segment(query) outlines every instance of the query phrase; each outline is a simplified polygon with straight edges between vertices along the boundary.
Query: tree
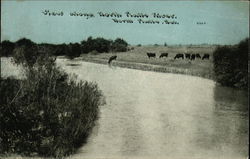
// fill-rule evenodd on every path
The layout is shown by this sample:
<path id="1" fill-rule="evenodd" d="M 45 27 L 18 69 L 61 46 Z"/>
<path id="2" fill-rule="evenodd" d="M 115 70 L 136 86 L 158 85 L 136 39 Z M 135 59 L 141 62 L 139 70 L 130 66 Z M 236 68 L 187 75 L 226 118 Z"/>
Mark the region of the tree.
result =
<path id="1" fill-rule="evenodd" d="M 248 47 L 249 39 L 246 39 L 242 41 L 237 45 L 232 47 L 227 46 L 219 47 L 214 51 L 214 64 L 215 80 L 221 84 L 225 86 L 237 87 L 242 88 L 247 88 L 248 84 Z"/>
<path id="2" fill-rule="evenodd" d="M 20 39 L 21 40 L 16 41 L 16 46 L 14 50 L 13 49 L 13 54 L 14 60 L 16 63 L 25 65 L 29 67 L 32 67 L 36 62 L 39 55 L 39 49 L 37 44 L 28 39 L 24 38 Z"/>
<path id="3" fill-rule="evenodd" d="M 79 57 L 81 53 L 81 45 L 78 43 L 73 43 L 75 44 L 70 43 L 68 46 L 68 49 L 66 53 L 66 56 L 70 58 L 71 59 L 76 58 L 74 57 Z"/>
<path id="4" fill-rule="evenodd" d="M 13 51 L 15 47 L 15 44 L 14 43 L 9 41 L 10 40 L 6 40 L 2 42 L 1 41 L 1 45 L 0 49 L 1 47 L 0 51 L 1 51 L 0 55 L 3 56 L 8 56 L 12 55 Z"/>
<path id="5" fill-rule="evenodd" d="M 94 45 L 92 50 L 91 51 L 95 50 L 99 52 L 99 53 L 108 52 L 109 52 L 111 43 L 112 41 L 104 39 L 105 38 L 96 38 L 94 42 Z"/>
<path id="6" fill-rule="evenodd" d="M 29 39 L 23 38 L 19 39 L 17 42 L 16 40 L 16 45 L 19 47 L 24 45 L 25 46 L 30 47 L 34 45 L 35 45 L 35 43 Z"/>
<path id="7" fill-rule="evenodd" d="M 102 38 L 98 37 L 99 38 L 94 39 L 90 36 L 85 42 L 84 39 L 81 43 L 82 47 L 82 52 L 84 53 L 88 53 L 95 50 L 99 52 L 99 53 L 108 52 L 110 51 L 110 47 L 112 42 L 113 41 Z"/>
<path id="8" fill-rule="evenodd" d="M 120 38 L 117 38 L 112 44 L 112 51 L 118 51 L 122 52 L 127 51 L 127 49 L 128 43 L 124 40 Z"/>
<path id="9" fill-rule="evenodd" d="M 14 52 L 13 58 L 14 56 L 14 61 L 18 64 L 22 64 L 28 67 L 32 67 L 36 62 L 39 55 L 38 49 L 37 45 L 32 45 L 34 46 L 22 46 L 15 48 L 13 52 Z"/>
<path id="10" fill-rule="evenodd" d="M 54 53 L 55 56 L 59 56 L 66 55 L 68 51 L 68 46 L 64 43 L 62 44 L 60 44 L 56 46 L 56 49 Z"/>
<path id="11" fill-rule="evenodd" d="M 113 42 L 115 43 L 123 45 L 127 47 L 128 45 L 128 43 L 124 40 L 120 38 L 118 38 Z"/>

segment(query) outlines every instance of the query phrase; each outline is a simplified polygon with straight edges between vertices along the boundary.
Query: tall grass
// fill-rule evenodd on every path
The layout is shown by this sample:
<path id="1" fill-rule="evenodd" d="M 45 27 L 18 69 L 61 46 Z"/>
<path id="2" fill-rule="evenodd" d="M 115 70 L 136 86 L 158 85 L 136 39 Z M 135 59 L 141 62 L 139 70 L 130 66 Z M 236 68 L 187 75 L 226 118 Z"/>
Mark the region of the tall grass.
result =
<path id="1" fill-rule="evenodd" d="M 49 156 L 60 157 L 71 154 L 84 143 L 98 117 L 98 106 L 102 105 L 104 101 L 102 93 L 95 83 L 83 81 L 77 81 L 75 77 L 69 77 L 68 75 L 55 65 L 54 59 L 48 56 L 39 56 L 33 66 L 25 68 L 25 79 L 20 80 L 9 78 L 0 80 L 0 122 L 0 153 L 15 153 L 27 155 L 37 154 L 43 156 Z"/>

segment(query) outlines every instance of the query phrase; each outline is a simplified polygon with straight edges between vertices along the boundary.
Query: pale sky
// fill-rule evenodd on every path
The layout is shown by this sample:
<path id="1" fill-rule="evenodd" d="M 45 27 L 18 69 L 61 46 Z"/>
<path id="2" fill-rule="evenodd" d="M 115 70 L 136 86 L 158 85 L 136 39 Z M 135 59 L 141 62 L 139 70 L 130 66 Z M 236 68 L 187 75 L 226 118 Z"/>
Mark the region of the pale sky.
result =
<path id="1" fill-rule="evenodd" d="M 200 44 L 204 43 L 213 44 L 236 44 L 241 40 L 249 36 L 249 1 L 156 1 L 52 1 L 23 1 L 1 1 L 1 41 L 6 40 L 15 41 L 24 37 L 28 38 L 37 43 L 61 43 L 80 42 L 90 36 L 94 37 L 103 37 L 107 39 L 115 39 L 118 37 L 125 39 L 129 44 L 164 44 L 165 42 L 168 44 Z M 136 18 L 127 18 L 124 13 L 128 11 L 132 13 L 145 13 L 151 17 L 142 20 L 157 20 L 163 23 L 162 19 L 153 18 L 152 13 L 167 14 L 175 14 L 179 25 L 153 24 L 139 24 Z M 101 18 L 97 13 L 99 11 L 109 13 L 115 12 L 123 15 L 122 19 L 131 19 L 135 22 L 132 24 L 118 24 L 113 22 L 112 18 Z M 75 11 L 85 13 L 93 13 L 96 17 L 88 19 L 84 17 L 72 17 L 68 14 Z M 59 12 L 63 10 L 64 16 L 46 16 L 41 12 L 46 10 Z M 206 25 L 197 25 L 197 22 L 206 22 Z"/>

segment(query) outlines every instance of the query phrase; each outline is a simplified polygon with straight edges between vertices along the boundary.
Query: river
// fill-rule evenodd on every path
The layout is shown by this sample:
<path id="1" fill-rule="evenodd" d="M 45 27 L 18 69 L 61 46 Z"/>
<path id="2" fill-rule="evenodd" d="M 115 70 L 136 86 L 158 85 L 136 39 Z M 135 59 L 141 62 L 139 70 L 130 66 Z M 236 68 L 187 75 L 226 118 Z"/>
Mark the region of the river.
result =
<path id="1" fill-rule="evenodd" d="M 87 142 L 76 154 L 69 158 L 131 158 L 135 157 L 144 158 L 246 158 L 248 155 L 248 140 L 249 114 L 247 113 L 248 107 L 248 97 L 246 92 L 230 88 L 218 86 L 214 81 L 192 76 L 152 72 L 129 69 L 85 62 L 77 60 L 72 61 L 61 58 L 56 61 L 66 72 L 76 74 L 79 79 L 96 82 L 106 97 L 106 104 L 100 107 L 100 111 L 99 118 Z M 4 76 L 4 68 L 0 74 Z M 4 67 L 4 61 L 2 61 L 2 67 Z"/>

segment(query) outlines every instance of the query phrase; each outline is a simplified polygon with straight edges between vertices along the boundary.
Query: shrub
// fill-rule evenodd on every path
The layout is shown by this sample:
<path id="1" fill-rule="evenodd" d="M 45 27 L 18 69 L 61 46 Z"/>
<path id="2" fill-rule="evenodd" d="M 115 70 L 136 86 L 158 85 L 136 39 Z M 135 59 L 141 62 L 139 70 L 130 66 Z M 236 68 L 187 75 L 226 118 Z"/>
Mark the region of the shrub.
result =
<path id="1" fill-rule="evenodd" d="M 66 51 L 66 56 L 71 59 L 76 58 L 74 57 L 79 57 L 81 53 L 81 45 L 77 43 L 72 44 L 71 42 L 68 46 L 67 53 Z"/>
<path id="2" fill-rule="evenodd" d="M 52 156 L 59 157 L 71 154 L 80 146 L 84 143 L 92 128 L 96 119 L 98 118 L 98 106 L 102 104 L 102 94 L 97 85 L 93 83 L 80 81 L 76 82 L 76 77 L 70 77 L 56 66 L 53 59 L 48 56 L 39 56 L 34 66 L 26 69 L 26 78 L 22 80 L 11 79 L 9 78 L 0 80 L 0 95 L 0 128 L 0 153 L 19 153 L 29 155 L 36 153 L 43 156 Z"/>
<path id="3" fill-rule="evenodd" d="M 16 42 L 16 46 L 18 47 L 23 46 L 30 47 L 34 45 L 35 45 L 35 43 L 29 39 L 23 38 L 22 38 L 17 41 Z"/>
<path id="4" fill-rule="evenodd" d="M 1 43 L 0 56 L 8 56 L 12 55 L 13 51 L 15 47 L 15 44 L 14 43 L 7 40 L 6 40 L 2 42 Z"/>
<path id="5" fill-rule="evenodd" d="M 92 37 L 90 37 L 85 41 L 84 39 L 81 43 L 82 47 L 82 53 L 88 53 L 94 51 L 94 50 L 100 53 L 108 52 L 113 51 L 118 51 L 122 52 L 127 51 L 127 49 L 128 43 L 124 40 L 120 38 L 117 38 L 115 41 L 109 40 L 102 38 L 98 37 L 100 38 L 93 39 Z"/>
<path id="6" fill-rule="evenodd" d="M 69 50 L 68 46 L 65 44 L 60 44 L 56 46 L 55 49 L 54 54 L 52 55 L 59 56 L 66 55 Z"/>
<path id="7" fill-rule="evenodd" d="M 13 52 L 13 56 L 14 60 L 17 64 L 22 64 L 28 67 L 32 67 L 36 62 L 37 59 L 39 55 L 38 49 L 37 45 L 21 45 L 23 46 L 16 47 Z"/>
<path id="8" fill-rule="evenodd" d="M 127 51 L 127 49 L 128 43 L 124 40 L 120 38 L 117 38 L 112 44 L 112 51 L 123 52 Z"/>
<path id="9" fill-rule="evenodd" d="M 103 38 L 98 38 L 94 39 L 91 37 L 90 37 L 86 40 L 88 41 L 83 41 L 81 42 L 82 46 L 82 52 L 84 53 L 88 53 L 95 50 L 100 53 L 107 52 L 111 51 L 110 50 L 110 46 L 112 42 L 111 40 L 107 40 Z"/>
<path id="10" fill-rule="evenodd" d="M 242 88 L 247 88 L 248 84 L 248 45 L 249 39 L 246 39 L 242 41 L 236 46 L 232 47 L 227 46 L 219 47 L 214 51 L 214 64 L 215 80 L 221 84 L 225 86 L 235 87 Z"/>
<path id="11" fill-rule="evenodd" d="M 44 43 L 40 44 L 37 44 L 39 54 L 40 53 L 45 53 L 51 55 L 56 55 L 57 51 L 57 47 L 58 49 L 57 45 L 51 44 Z"/>
<path id="12" fill-rule="evenodd" d="M 109 52 L 110 48 L 111 42 L 110 40 L 107 40 L 103 38 L 96 38 L 94 43 L 93 44 L 93 49 L 91 51 L 95 50 L 99 52 L 99 53 L 108 52 Z"/>

